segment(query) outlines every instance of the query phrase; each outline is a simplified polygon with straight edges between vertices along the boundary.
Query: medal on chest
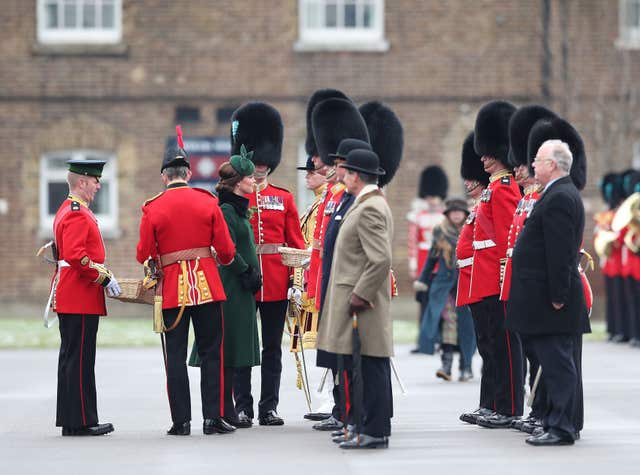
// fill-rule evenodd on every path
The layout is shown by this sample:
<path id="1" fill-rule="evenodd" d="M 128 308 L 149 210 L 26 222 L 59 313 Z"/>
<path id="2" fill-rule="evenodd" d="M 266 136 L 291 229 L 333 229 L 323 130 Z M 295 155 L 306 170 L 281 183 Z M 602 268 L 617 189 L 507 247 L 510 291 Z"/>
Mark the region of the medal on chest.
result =
<path id="1" fill-rule="evenodd" d="M 277 210 L 284 211 L 284 201 L 283 197 L 277 196 L 264 196 L 262 195 L 258 197 L 258 205 L 261 209 L 270 210 Z"/>
<path id="2" fill-rule="evenodd" d="M 487 189 L 484 189 L 480 197 L 480 201 L 483 202 L 490 202 L 492 192 L 489 188 L 485 188 Z"/>
<path id="3" fill-rule="evenodd" d="M 337 203 L 334 201 L 329 201 L 326 206 L 324 212 L 325 215 L 331 215 L 336 209 Z"/>

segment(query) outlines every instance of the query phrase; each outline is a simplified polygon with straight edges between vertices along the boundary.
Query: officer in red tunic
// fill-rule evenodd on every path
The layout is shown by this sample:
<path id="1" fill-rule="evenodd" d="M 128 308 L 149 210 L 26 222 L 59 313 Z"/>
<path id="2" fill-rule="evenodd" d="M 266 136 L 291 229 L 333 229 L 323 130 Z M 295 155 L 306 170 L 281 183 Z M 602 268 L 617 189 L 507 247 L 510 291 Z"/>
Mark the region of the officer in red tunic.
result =
<path id="1" fill-rule="evenodd" d="M 282 338 L 287 309 L 291 270 L 282 264 L 278 248 L 282 246 L 304 249 L 305 245 L 299 224 L 300 220 L 293 195 L 288 191 L 269 183 L 268 176 L 280 163 L 283 135 L 283 125 L 280 115 L 276 109 L 266 103 L 252 102 L 242 106 L 233 113 L 231 132 L 232 154 L 237 154 L 243 144 L 253 154 L 252 159 L 256 167 L 255 175 L 256 183 L 255 192 L 247 195 L 251 214 L 250 222 L 253 228 L 261 274 L 264 276 L 262 288 L 256 293 L 256 301 L 261 320 L 261 392 L 258 407 L 259 424 L 268 426 L 283 425 L 284 421 L 277 414 L 282 366 Z M 251 393 L 251 367 L 234 372 L 234 394 L 239 418 L 254 418 L 253 399 Z"/>
<path id="2" fill-rule="evenodd" d="M 466 193 L 474 202 L 472 209 L 460 233 L 456 248 L 458 275 L 456 306 L 470 305 L 473 318 L 473 308 L 471 304 L 477 303 L 481 299 L 470 297 L 471 273 L 474 258 L 473 239 L 475 220 L 480 196 L 489 184 L 489 174 L 485 171 L 482 163 L 474 148 L 474 135 L 472 131 L 465 140 L 463 146 L 460 172 L 463 179 Z M 474 412 L 464 413 L 459 417 L 463 422 L 475 423 L 478 416 L 492 414 L 494 410 L 493 403 L 494 398 L 492 380 L 488 377 L 490 373 L 490 355 L 486 353 L 487 347 L 479 347 L 480 355 L 483 360 L 483 367 L 481 380 L 479 406 Z M 476 340 L 478 340 L 478 329 L 475 324 Z"/>
<path id="3" fill-rule="evenodd" d="M 57 260 L 56 273 L 53 280 L 50 298 L 53 310 L 58 313 L 61 344 L 59 353 L 56 426 L 62 427 L 62 436 L 102 435 L 114 431 L 113 425 L 109 423 L 98 424 L 94 366 L 99 316 L 107 315 L 104 294 L 105 288 L 110 296 L 118 296 L 121 291 L 116 279 L 105 266 L 105 249 L 96 218 L 89 207 L 100 187 L 100 179 L 105 161 L 95 160 L 69 160 L 68 180 L 70 193 L 58 210 L 53 222 L 54 244 L 54 255 Z"/>
<path id="4" fill-rule="evenodd" d="M 222 303 L 226 298 L 216 264 L 231 265 L 235 254 L 235 248 L 216 197 L 208 191 L 187 186 L 192 174 L 179 134 L 178 147 L 170 146 L 166 151 L 161 169 L 166 191 L 149 200 L 143 206 L 136 257 L 141 264 L 151 257 L 162 271 L 161 289 L 157 290 L 162 296 L 162 313 L 166 330 L 162 335 L 169 403 L 173 425 L 167 433 L 171 435 L 190 435 L 191 410 L 189 384 L 186 362 L 189 327 L 189 321 L 193 320 L 194 333 L 201 363 L 201 392 L 203 419 L 203 432 L 207 434 L 232 432 L 236 429 L 223 420 L 224 410 L 224 382 L 222 354 L 223 328 Z"/>
<path id="5" fill-rule="evenodd" d="M 519 188 L 507 167 L 507 156 L 509 147 L 508 122 L 515 110 L 513 105 L 504 101 L 493 101 L 482 107 L 476 119 L 474 142 L 474 147 L 484 166 L 484 170 L 490 174 L 490 184 L 481 195 L 475 218 L 473 247 L 474 251 L 469 298 L 480 300 L 471 306 L 476 325 L 480 353 L 485 352 L 489 357 L 489 361 L 485 360 L 486 377 L 492 378 L 494 415 L 488 416 L 478 416 L 477 423 L 486 427 L 509 427 L 512 420 L 522 415 L 524 401 L 521 344 L 518 336 L 504 329 L 505 305 L 499 301 L 501 278 L 501 260 L 506 255 L 507 237 L 512 218 L 521 196 Z"/>

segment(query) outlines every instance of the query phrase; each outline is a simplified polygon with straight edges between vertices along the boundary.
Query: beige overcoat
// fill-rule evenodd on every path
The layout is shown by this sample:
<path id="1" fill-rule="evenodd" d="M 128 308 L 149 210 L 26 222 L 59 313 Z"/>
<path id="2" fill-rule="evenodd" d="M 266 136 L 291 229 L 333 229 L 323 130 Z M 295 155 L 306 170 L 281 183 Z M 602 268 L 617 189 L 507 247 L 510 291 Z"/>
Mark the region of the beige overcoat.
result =
<path id="1" fill-rule="evenodd" d="M 344 216 L 336 241 L 327 293 L 323 307 L 318 332 L 317 347 L 326 351 L 339 354 L 352 354 L 352 322 L 348 311 L 350 297 L 353 293 L 373 304 L 373 308 L 359 314 L 358 318 L 362 355 L 381 357 L 393 356 L 393 345 L 392 324 L 389 311 L 391 296 L 390 275 L 392 251 L 393 223 L 391 211 L 381 191 L 376 190 L 359 197 Z"/>

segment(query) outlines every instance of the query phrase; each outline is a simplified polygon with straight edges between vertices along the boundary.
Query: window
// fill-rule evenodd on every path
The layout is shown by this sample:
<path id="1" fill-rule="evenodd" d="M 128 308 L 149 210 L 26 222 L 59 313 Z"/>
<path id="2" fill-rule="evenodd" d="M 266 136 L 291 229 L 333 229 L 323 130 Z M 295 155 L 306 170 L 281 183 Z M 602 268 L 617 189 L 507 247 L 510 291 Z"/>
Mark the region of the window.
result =
<path id="1" fill-rule="evenodd" d="M 56 44 L 108 44 L 119 43 L 121 39 L 122 21 L 122 0 L 38 0 L 37 4 L 38 38 L 39 43 Z"/>
<path id="2" fill-rule="evenodd" d="M 299 0 L 299 39 L 294 48 L 299 51 L 334 50 L 385 51 L 389 48 L 384 38 L 384 0 Z"/>
<path id="3" fill-rule="evenodd" d="M 313 202 L 315 197 L 313 191 L 306 188 L 306 172 L 300 170 L 296 170 L 297 174 L 296 179 L 296 207 L 297 205 L 299 215 L 302 216 L 306 210 Z M 298 146 L 298 150 L 297 167 L 305 167 L 308 156 L 306 151 L 304 142 L 300 142 Z"/>
<path id="4" fill-rule="evenodd" d="M 112 154 L 102 152 L 85 150 L 74 150 L 68 151 L 52 152 L 44 155 L 41 160 L 40 169 L 40 235 L 45 236 L 52 236 L 53 219 L 60 205 L 68 195 L 68 186 L 66 181 L 68 170 L 67 159 L 95 159 L 107 161 L 100 180 L 101 188 L 97 193 L 94 201 L 90 206 L 97 218 L 100 229 L 105 237 L 114 237 L 119 234 L 118 225 L 118 197 L 117 166 L 115 158 Z"/>
<path id="5" fill-rule="evenodd" d="M 640 141 L 637 141 L 633 143 L 632 162 L 632 168 L 637 169 L 635 170 L 640 170 Z"/>
<path id="6" fill-rule="evenodd" d="M 628 48 L 640 48 L 640 0 L 619 0 L 619 31 L 618 46 Z"/>

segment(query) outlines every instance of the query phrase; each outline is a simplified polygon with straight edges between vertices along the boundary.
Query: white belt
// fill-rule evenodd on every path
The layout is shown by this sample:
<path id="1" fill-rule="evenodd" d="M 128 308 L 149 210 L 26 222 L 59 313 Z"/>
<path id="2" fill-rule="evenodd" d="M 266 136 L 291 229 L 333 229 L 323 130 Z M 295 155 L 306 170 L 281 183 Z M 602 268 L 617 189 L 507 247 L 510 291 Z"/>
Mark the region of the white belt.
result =
<path id="1" fill-rule="evenodd" d="M 513 252 L 513 248 L 508 248 L 506 252 L 507 259 L 508 258 L 512 258 Z"/>
<path id="2" fill-rule="evenodd" d="M 473 264 L 473 257 L 468 257 L 470 258 L 463 259 L 459 259 L 457 262 L 457 267 L 460 268 L 467 267 Z"/>
<path id="3" fill-rule="evenodd" d="M 486 240 L 480 241 L 473 241 L 473 249 L 475 250 L 479 250 L 489 248 L 497 246 L 496 245 L 494 241 L 490 239 Z"/>
<path id="4" fill-rule="evenodd" d="M 423 250 L 430 250 L 431 244 L 427 242 L 419 242 L 418 247 L 418 249 Z"/>
<path id="5" fill-rule="evenodd" d="M 59 268 L 68 267 L 70 267 L 70 265 L 67 261 L 63 260 L 58 260 L 57 263 Z"/>

